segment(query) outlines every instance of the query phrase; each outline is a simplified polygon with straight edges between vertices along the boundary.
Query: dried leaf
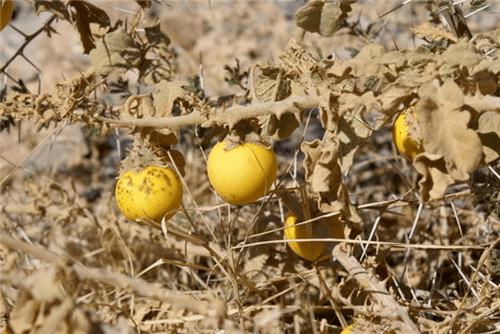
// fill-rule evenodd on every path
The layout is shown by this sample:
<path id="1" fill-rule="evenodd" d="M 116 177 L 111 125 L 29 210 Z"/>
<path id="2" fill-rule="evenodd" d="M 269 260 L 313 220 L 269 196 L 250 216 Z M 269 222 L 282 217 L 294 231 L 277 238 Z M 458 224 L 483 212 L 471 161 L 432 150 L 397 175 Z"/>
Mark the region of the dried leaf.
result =
<path id="1" fill-rule="evenodd" d="M 113 72 L 119 73 L 123 73 L 132 68 L 138 68 L 142 61 L 141 50 L 130 35 L 120 28 L 106 35 L 98 41 L 96 48 L 90 52 L 90 59 L 97 73 L 105 76 Z"/>
<path id="2" fill-rule="evenodd" d="M 320 120 L 322 125 L 325 130 L 330 131 L 335 131 L 337 124 L 339 120 L 340 96 L 334 93 L 325 87 L 318 87 L 318 95 L 321 97 L 319 110 L 320 114 Z"/>
<path id="3" fill-rule="evenodd" d="M 478 65 L 474 67 L 474 68 L 471 72 L 472 76 L 480 72 L 486 71 L 495 75 L 498 75 L 500 72 L 500 57 L 496 57 L 498 58 L 489 58 L 481 60 Z"/>
<path id="4" fill-rule="evenodd" d="M 331 80 L 333 76 L 336 80 L 337 79 L 335 83 L 340 82 L 348 77 L 352 70 L 351 65 L 347 62 L 328 60 L 321 60 L 320 64 L 324 69 L 325 67 L 326 75 Z"/>
<path id="5" fill-rule="evenodd" d="M 100 29 L 105 29 L 110 27 L 110 20 L 106 12 L 92 4 L 86 1 L 77 0 L 79 1 L 69 1 L 68 6 L 73 6 L 73 11 L 71 16 L 73 25 L 76 27 L 80 35 L 80 38 L 83 45 L 85 54 L 89 54 L 90 51 L 95 48 L 95 42 L 92 33 L 91 24 L 97 24 Z"/>
<path id="6" fill-rule="evenodd" d="M 449 40 L 455 43 L 459 42 L 458 41 L 457 37 L 450 32 L 445 29 L 442 25 L 434 26 L 430 22 L 426 22 L 416 27 L 410 28 L 419 38 L 425 38 L 428 42 L 433 42 L 445 39 Z"/>
<path id="7" fill-rule="evenodd" d="M 30 276 L 26 278 L 23 284 L 24 288 L 27 289 L 36 300 L 50 303 L 56 301 L 62 300 L 64 297 L 64 293 L 60 287 L 62 276 L 60 270 L 54 266 L 52 266 L 42 270 L 41 270 Z"/>
<path id="8" fill-rule="evenodd" d="M 95 42 L 91 31 L 96 28 L 91 29 L 91 25 L 98 25 L 100 29 L 108 29 L 110 26 L 110 20 L 105 11 L 86 1 L 69 1 L 66 3 L 59 1 L 34 1 L 35 9 L 37 15 L 43 12 L 48 11 L 73 24 L 78 30 L 85 54 L 88 54 L 95 46 Z"/>
<path id="9" fill-rule="evenodd" d="M 336 2 L 312 1 L 300 8 L 295 14 L 295 18 L 297 26 L 309 32 L 315 32 L 325 37 L 331 37 L 339 28 L 342 21 L 347 17 L 347 13 L 351 11 L 350 1 Z"/>
<path id="10" fill-rule="evenodd" d="M 464 41 L 456 44 L 450 45 L 439 57 L 440 61 L 445 63 L 451 66 L 466 67 L 472 69 L 481 62 L 482 58 L 472 44 Z"/>
<path id="11" fill-rule="evenodd" d="M 152 98 L 150 94 L 144 94 L 142 95 L 133 95 L 128 98 L 121 108 L 120 115 L 120 119 L 130 119 L 141 118 L 149 116 L 156 116 L 156 110 Z"/>
<path id="12" fill-rule="evenodd" d="M 169 80 L 172 78 L 173 70 L 171 66 L 167 62 L 162 59 L 155 59 L 151 60 L 146 58 L 143 62 L 140 70 L 141 74 L 141 78 L 145 85 L 149 85 L 148 86 L 157 84 L 162 81 Z"/>
<path id="13" fill-rule="evenodd" d="M 338 124 L 335 139 L 338 143 L 338 159 L 341 171 L 344 172 L 352 165 L 355 153 L 364 141 L 371 135 L 371 131 L 367 126 L 367 124 L 360 119 L 361 115 L 358 115 L 348 112 L 341 117 Z"/>
<path id="14" fill-rule="evenodd" d="M 156 88 L 155 92 L 153 92 L 153 96 L 156 112 L 155 116 L 164 117 L 168 117 L 172 116 L 173 107 L 177 101 L 184 99 L 189 92 L 183 88 L 189 83 L 182 81 L 175 81 L 171 82 L 163 80 L 159 83 Z"/>
<path id="15" fill-rule="evenodd" d="M 406 56 L 403 52 L 399 51 L 391 51 L 386 53 L 385 53 L 377 60 L 379 64 L 389 65 L 393 65 L 397 68 L 401 68 L 407 64 L 407 60 Z"/>
<path id="16" fill-rule="evenodd" d="M 285 113 L 279 116 L 274 114 L 269 116 L 264 128 L 265 133 L 269 136 L 274 140 L 282 140 L 288 138 L 294 131 L 294 130 L 300 126 L 301 116 L 294 113 Z"/>
<path id="17" fill-rule="evenodd" d="M 286 99 L 291 93 L 290 83 L 283 78 L 284 70 L 275 66 L 262 66 L 257 68 L 259 72 L 254 78 L 253 87 L 255 96 L 257 97 L 260 102 L 279 101 Z"/>
<path id="18" fill-rule="evenodd" d="M 150 0 L 135 0 L 136 3 L 143 9 L 147 9 L 151 7 L 152 3 L 152 1 Z"/>
<path id="19" fill-rule="evenodd" d="M 316 140 L 312 142 L 305 142 L 301 144 L 301 149 L 305 155 L 303 164 L 306 172 L 306 178 L 311 190 L 316 198 L 320 211 L 325 212 L 330 212 L 339 211 L 343 213 L 343 217 L 356 224 L 362 222 L 355 207 L 350 202 L 347 190 L 343 182 L 341 169 L 338 163 L 338 143 L 331 132 L 326 132 L 325 137 L 322 141 Z M 347 230 L 346 235 L 350 234 Z"/>
<path id="20" fill-rule="evenodd" d="M 145 33 L 148 44 L 152 49 L 154 53 L 163 57 L 168 58 L 172 55 L 168 49 L 170 42 L 171 42 L 169 36 L 165 33 L 161 31 L 160 24 L 160 20 L 157 20 L 155 23 L 145 28 Z"/>
<path id="21" fill-rule="evenodd" d="M 442 156 L 437 154 L 432 154 L 423 152 L 416 157 L 413 163 L 416 170 L 423 176 L 419 183 L 420 192 L 424 202 L 434 198 L 438 198 L 444 193 L 448 186 L 454 182 L 454 180 L 449 174 L 446 168 L 444 160 Z"/>
<path id="22" fill-rule="evenodd" d="M 487 111 L 479 115 L 475 128 L 482 143 L 485 163 L 489 163 L 499 158 L 500 156 L 500 113 L 492 111 Z"/>
<path id="23" fill-rule="evenodd" d="M 13 333 L 16 334 L 27 333 L 35 327 L 34 325 L 37 317 L 41 302 L 33 299 L 29 293 L 23 290 L 17 300 L 16 305 L 10 313 L 9 325 Z"/>
<path id="24" fill-rule="evenodd" d="M 474 170 L 480 162 L 482 155 L 481 142 L 478 136 L 473 130 L 468 128 L 471 114 L 467 111 L 458 110 L 463 106 L 464 100 L 463 94 L 459 87 L 452 81 L 447 81 L 437 90 L 435 98 L 437 98 L 438 103 L 431 97 L 424 97 L 416 106 L 419 121 L 422 127 L 423 142 L 425 151 L 434 154 L 439 154 L 443 156 L 446 162 L 447 169 L 451 176 L 456 180 L 467 180 L 468 174 Z"/>
<path id="25" fill-rule="evenodd" d="M 67 8 L 66 4 L 61 1 L 48 1 L 40 0 L 34 2 L 35 12 L 37 16 L 41 13 L 46 11 L 50 12 L 54 14 L 61 19 L 71 22 L 71 16 Z"/>
<path id="26" fill-rule="evenodd" d="M 480 138 L 474 130 L 467 128 L 471 117 L 468 111 L 460 110 L 464 103 L 464 96 L 457 84 L 450 80 L 445 82 L 442 86 L 437 88 L 432 84 L 423 85 L 419 91 L 420 99 L 415 107 L 418 123 L 420 124 L 424 147 L 426 154 L 417 156 L 414 162 L 416 168 L 425 178 L 419 182 L 424 201 L 441 195 L 448 185 L 455 181 L 464 181 L 468 179 L 469 175 L 479 164 L 482 158 L 482 146 Z"/>
<path id="27" fill-rule="evenodd" d="M 245 259 L 244 264 L 244 273 L 249 277 L 254 277 L 263 271 L 265 264 L 268 259 L 270 255 L 268 250 L 266 249 L 267 252 L 264 251 L 259 254 L 256 254 L 255 256 Z M 258 247 L 260 246 L 255 246 Z"/>
<path id="28" fill-rule="evenodd" d="M 168 48 L 171 42 L 169 36 L 160 30 L 160 21 L 158 20 L 153 24 L 145 28 L 147 42 L 152 52 L 157 55 L 156 59 L 146 59 L 143 63 L 141 70 L 141 75 L 143 80 L 146 85 L 151 85 L 156 84 L 163 80 L 167 80 L 171 79 L 173 71 L 173 67 L 170 62 L 173 57 L 172 53 Z"/>

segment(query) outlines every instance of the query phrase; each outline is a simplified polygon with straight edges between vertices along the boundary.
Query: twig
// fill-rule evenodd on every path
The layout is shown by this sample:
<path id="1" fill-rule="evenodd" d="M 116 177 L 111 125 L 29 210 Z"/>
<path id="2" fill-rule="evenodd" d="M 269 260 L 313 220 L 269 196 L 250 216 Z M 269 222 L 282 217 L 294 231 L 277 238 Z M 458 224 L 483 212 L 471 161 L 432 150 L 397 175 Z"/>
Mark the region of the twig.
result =
<path id="1" fill-rule="evenodd" d="M 450 329 L 454 329 L 453 328 L 459 316 L 464 308 L 466 303 L 467 303 L 467 299 L 473 288 L 473 283 L 478 279 L 479 275 L 480 269 L 484 264 L 488 258 L 492 250 L 497 246 L 500 241 L 500 238 L 491 243 L 490 248 L 485 249 L 478 262 L 476 271 L 474 273 L 471 278 L 467 289 L 459 304 L 457 309 L 453 316 L 449 325 Z M 466 332 L 461 332 L 464 333 Z"/>
<path id="2" fill-rule="evenodd" d="M 312 109 L 319 106 L 319 99 L 311 96 L 296 96 L 282 101 L 258 103 L 244 106 L 238 105 L 225 109 L 214 111 L 213 116 L 198 110 L 187 115 L 172 117 L 145 117 L 137 119 L 123 120 L 118 120 L 96 115 L 97 120 L 118 126 L 127 127 L 144 127 L 160 129 L 169 129 L 175 131 L 187 126 L 194 125 L 201 125 L 204 127 L 211 127 L 215 125 L 228 125 L 231 127 L 243 120 L 254 117 L 255 118 L 275 114 L 279 115 L 286 112 L 301 112 L 307 109 Z"/>
<path id="3" fill-rule="evenodd" d="M 366 292 L 370 294 L 371 298 L 387 311 L 394 312 L 396 322 L 399 322 L 399 326 L 396 325 L 394 329 L 397 332 L 408 334 L 420 333 L 420 331 L 408 314 L 407 310 L 395 300 L 393 295 L 386 289 L 385 284 L 380 281 L 376 276 L 370 275 L 368 271 L 362 267 L 355 257 L 351 255 L 345 250 L 346 246 L 345 244 L 339 244 L 334 249 L 332 254 L 335 258 L 359 284 Z"/>
<path id="4" fill-rule="evenodd" d="M 75 272 L 79 279 L 84 280 L 91 280 L 106 284 L 110 284 L 123 289 L 131 291 L 143 297 L 166 302 L 170 304 L 175 308 L 188 310 L 207 317 L 221 319 L 226 315 L 226 307 L 223 301 L 216 299 L 212 300 L 208 303 L 200 301 L 190 296 L 151 285 L 139 278 L 134 278 L 99 268 L 91 268 L 80 264 L 74 263 L 64 256 L 54 254 L 40 246 L 30 245 L 14 238 L 3 232 L 0 232 L 0 238 L 2 245 L 16 251 L 34 256 L 46 262 L 55 263 L 64 263 Z"/>

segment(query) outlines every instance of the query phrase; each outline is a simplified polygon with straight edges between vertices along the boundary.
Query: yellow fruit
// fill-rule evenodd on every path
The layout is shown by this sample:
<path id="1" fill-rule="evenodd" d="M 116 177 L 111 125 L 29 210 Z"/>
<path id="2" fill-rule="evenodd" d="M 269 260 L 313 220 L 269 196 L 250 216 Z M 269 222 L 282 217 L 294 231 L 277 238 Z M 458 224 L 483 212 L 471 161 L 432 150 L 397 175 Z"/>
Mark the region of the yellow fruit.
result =
<path id="1" fill-rule="evenodd" d="M 118 180 L 115 193 L 116 201 L 121 212 L 127 217 L 132 220 L 143 218 L 149 218 L 159 223 L 163 217 L 168 220 L 175 214 L 175 210 L 181 205 L 183 192 L 181 183 L 176 173 L 169 168 L 164 168 L 156 166 L 148 166 L 137 173 L 133 170 L 126 171 Z"/>
<path id="2" fill-rule="evenodd" d="M 210 183 L 217 193 L 229 203 L 241 205 L 252 203 L 267 193 L 275 179 L 277 170 L 276 163 L 276 158 L 272 148 L 265 148 L 259 145 L 251 143 L 247 143 L 241 144 L 229 150 L 225 149 L 227 141 L 223 141 L 216 144 L 209 154 L 207 165 L 207 170 Z"/>
<path id="3" fill-rule="evenodd" d="M 351 330 L 355 325 L 356 324 L 352 324 L 348 326 L 339 334 L 349 334 Z"/>
<path id="4" fill-rule="evenodd" d="M 340 239 L 344 238 L 344 235 L 342 223 L 339 221 L 338 216 L 325 218 L 324 220 L 315 221 L 308 224 L 304 224 L 293 227 L 297 222 L 297 217 L 294 213 L 289 213 L 285 221 L 285 227 L 284 232 L 286 240 L 320 238 L 335 238 Z M 334 245 L 333 243 L 315 242 L 289 242 L 287 243 L 293 252 L 304 259 L 312 261 L 319 260 L 323 260 L 328 258 Z"/>
<path id="5" fill-rule="evenodd" d="M 13 1 L 11 0 L 3 0 L 2 2 L 1 0 L 0 15 L 0 31 L 4 29 L 4 27 L 8 25 L 11 19 L 13 10 Z"/>
<path id="6" fill-rule="evenodd" d="M 285 228 L 284 232 L 286 240 L 305 239 L 315 238 L 313 231 L 313 224 L 315 223 L 301 225 L 294 227 L 289 227 L 294 225 L 297 221 L 297 217 L 291 212 L 287 217 L 285 221 L 285 226 L 290 228 Z M 323 242 L 287 242 L 288 246 L 291 248 L 294 253 L 307 260 L 313 261 L 318 259 L 322 255 L 324 250 L 324 246 Z"/>
<path id="7" fill-rule="evenodd" d="M 408 127 L 406 117 L 407 110 L 406 109 L 399 114 L 394 123 L 393 128 L 393 139 L 396 146 L 398 150 L 407 160 L 411 162 L 415 157 L 415 156 L 424 151 L 423 147 L 422 142 L 417 142 L 412 139 L 408 136 Z M 413 115 L 417 116 L 413 111 Z"/>

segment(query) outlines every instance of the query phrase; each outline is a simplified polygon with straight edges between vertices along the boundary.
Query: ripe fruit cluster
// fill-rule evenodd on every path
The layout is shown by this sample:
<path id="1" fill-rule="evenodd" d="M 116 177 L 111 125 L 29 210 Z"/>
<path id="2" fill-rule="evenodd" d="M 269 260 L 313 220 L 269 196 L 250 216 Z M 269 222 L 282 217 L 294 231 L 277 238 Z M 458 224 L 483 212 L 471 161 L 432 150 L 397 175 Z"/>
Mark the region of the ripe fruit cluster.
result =
<path id="1" fill-rule="evenodd" d="M 232 204 L 243 205 L 251 203 L 266 195 L 274 181 L 277 173 L 276 158 L 272 148 L 268 145 L 261 145 L 253 143 L 244 143 L 228 148 L 232 143 L 226 140 L 215 145 L 209 155 L 207 163 L 207 170 L 209 181 L 219 196 Z M 181 182 L 175 172 L 170 167 L 161 167 L 152 165 L 137 172 L 131 169 L 121 175 L 116 185 L 116 199 L 118 206 L 125 216 L 132 220 L 144 218 L 149 218 L 158 222 L 164 219 L 169 220 L 181 205 L 183 192 Z M 323 260 L 329 257 L 332 243 L 316 242 L 295 242 L 291 240 L 299 239 L 330 238 L 344 239 L 343 227 L 336 216 L 308 224 L 297 225 L 298 217 L 291 212 L 286 218 L 284 234 L 289 246 L 293 252 L 304 259 L 311 261 Z M 417 154 L 423 152 L 422 144 L 416 142 L 409 137 L 406 119 L 406 109 L 395 120 L 393 130 L 393 139 L 398 150 L 411 162 Z"/>
<path id="2" fill-rule="evenodd" d="M 209 155 L 207 165 L 207 171 L 210 183 L 218 194 L 229 203 L 241 205 L 251 203 L 266 195 L 274 181 L 277 173 L 276 158 L 271 147 L 252 143 L 244 143 L 228 149 L 229 141 L 222 141 L 214 146 Z M 148 218 L 158 222 L 170 219 L 181 205 L 183 193 L 182 185 L 178 176 L 170 167 L 163 167 L 152 165 L 142 168 L 137 171 L 127 164 L 126 170 L 119 178 L 116 186 L 115 197 L 119 208 L 125 216 L 132 220 Z M 308 224 L 296 225 L 298 218 L 291 212 L 285 220 L 285 238 L 293 252 L 304 259 L 312 261 L 327 259 L 332 247 L 332 243 L 317 242 L 295 242 L 290 240 L 321 238 L 344 238 L 343 227 L 338 217 L 330 217 Z M 145 157 L 149 152 L 140 140 L 135 150 L 135 155 Z M 149 159 L 154 162 L 154 156 Z"/>
<path id="3" fill-rule="evenodd" d="M 216 192 L 229 203 L 242 205 L 252 203 L 267 193 L 276 178 L 276 159 L 272 148 L 250 143 L 243 143 L 226 151 L 227 140 L 217 144 L 209 154 L 207 169 L 209 179 Z M 116 186 L 115 195 L 117 204 L 122 213 L 131 220 L 148 218 L 158 222 L 164 219 L 169 220 L 181 205 L 183 192 L 181 183 L 176 173 L 170 168 L 151 165 L 141 169 L 137 172 L 133 169 L 126 170 L 119 178 Z M 136 155 L 143 156 L 148 153 L 143 146 L 135 151 L 143 150 L 141 154 Z"/>

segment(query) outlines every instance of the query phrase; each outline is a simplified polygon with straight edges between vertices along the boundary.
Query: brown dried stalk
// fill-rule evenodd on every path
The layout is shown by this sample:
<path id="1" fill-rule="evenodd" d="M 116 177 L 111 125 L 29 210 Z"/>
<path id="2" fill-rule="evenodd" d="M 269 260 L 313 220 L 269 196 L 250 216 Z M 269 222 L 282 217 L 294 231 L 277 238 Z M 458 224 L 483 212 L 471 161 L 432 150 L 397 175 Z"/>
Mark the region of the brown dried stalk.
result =
<path id="1" fill-rule="evenodd" d="M 344 250 L 348 247 L 344 244 L 339 244 L 334 249 L 332 254 L 335 258 L 359 284 L 362 289 L 369 293 L 371 298 L 385 310 L 394 314 L 395 332 L 398 333 L 411 334 L 420 333 L 420 331 L 408 314 L 407 310 L 395 300 L 394 296 L 388 291 L 384 283 L 379 280 L 376 276 L 370 274 L 358 261 L 354 256 L 350 255 L 348 251 Z"/>
<path id="2" fill-rule="evenodd" d="M 223 319 L 226 314 L 226 304 L 220 300 L 213 299 L 208 303 L 200 301 L 189 295 L 173 292 L 166 289 L 154 286 L 145 282 L 144 280 L 123 275 L 99 268 L 91 268 L 80 264 L 74 263 L 65 257 L 53 253 L 39 246 L 31 245 L 16 239 L 3 232 L 0 232 L 0 239 L 2 244 L 11 249 L 16 251 L 34 256 L 46 262 L 53 263 L 63 263 L 76 274 L 79 279 L 84 280 L 91 280 L 106 284 L 111 284 L 119 288 L 127 290 L 146 298 L 163 301 L 171 304 L 174 308 L 187 310 L 207 317 L 208 318 Z"/>

